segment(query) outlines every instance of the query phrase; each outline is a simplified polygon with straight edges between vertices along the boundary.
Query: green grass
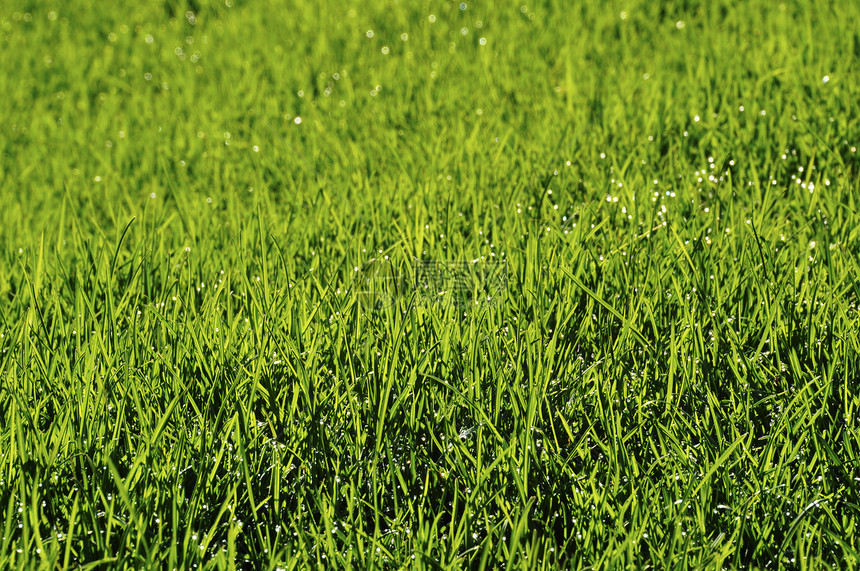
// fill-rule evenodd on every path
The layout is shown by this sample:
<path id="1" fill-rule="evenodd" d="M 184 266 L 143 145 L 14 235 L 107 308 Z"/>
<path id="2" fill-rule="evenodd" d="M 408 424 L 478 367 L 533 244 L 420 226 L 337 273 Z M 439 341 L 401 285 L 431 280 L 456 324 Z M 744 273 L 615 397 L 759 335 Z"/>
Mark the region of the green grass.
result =
<path id="1" fill-rule="evenodd" d="M 124 7 L 79 1 L 67 7 L 32 0 L 0 8 L 0 560 L 0 568 L 564 568 L 845 568 L 859 565 L 860 481 L 860 217 L 857 204 L 860 175 L 860 8 L 853 3 L 771 2 L 482 3 L 478 2 L 257 3 L 161 0 Z M 423 288 L 412 283 L 417 259 L 478 278 Z"/>

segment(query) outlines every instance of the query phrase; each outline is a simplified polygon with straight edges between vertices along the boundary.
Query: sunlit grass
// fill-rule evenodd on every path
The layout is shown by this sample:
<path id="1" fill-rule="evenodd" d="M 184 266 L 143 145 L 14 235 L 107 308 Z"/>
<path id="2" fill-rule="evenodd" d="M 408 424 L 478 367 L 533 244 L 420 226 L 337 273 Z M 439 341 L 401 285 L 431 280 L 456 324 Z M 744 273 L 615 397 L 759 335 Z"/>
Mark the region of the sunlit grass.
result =
<path id="1" fill-rule="evenodd" d="M 860 373 L 860 218 L 857 212 L 860 13 L 854 4 L 683 2 L 497 4 L 475 2 L 261 3 L 166 0 L 123 7 L 82 2 L 69 7 L 36 2 L 0 7 L 0 397 L 0 568 L 112 567 L 193 568 L 839 568 L 858 565 Z"/>

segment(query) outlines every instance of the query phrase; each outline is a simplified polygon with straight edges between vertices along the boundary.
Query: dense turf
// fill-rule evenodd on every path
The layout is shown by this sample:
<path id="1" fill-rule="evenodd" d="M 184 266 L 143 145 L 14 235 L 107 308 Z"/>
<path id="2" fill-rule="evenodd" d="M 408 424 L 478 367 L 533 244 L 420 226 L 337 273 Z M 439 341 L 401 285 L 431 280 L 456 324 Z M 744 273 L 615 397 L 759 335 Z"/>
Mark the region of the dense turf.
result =
<path id="1" fill-rule="evenodd" d="M 752 567 L 843 567 L 858 564 L 860 509 L 860 281 L 859 194 L 860 8 L 854 3 L 690 2 L 532 3 L 384 2 L 261 3 L 160 0 L 127 8 L 78 1 L 68 8 L 34 0 L 0 8 L 0 482 L 0 568 L 70 567 L 92 563 L 141 568 L 319 568 Z"/>

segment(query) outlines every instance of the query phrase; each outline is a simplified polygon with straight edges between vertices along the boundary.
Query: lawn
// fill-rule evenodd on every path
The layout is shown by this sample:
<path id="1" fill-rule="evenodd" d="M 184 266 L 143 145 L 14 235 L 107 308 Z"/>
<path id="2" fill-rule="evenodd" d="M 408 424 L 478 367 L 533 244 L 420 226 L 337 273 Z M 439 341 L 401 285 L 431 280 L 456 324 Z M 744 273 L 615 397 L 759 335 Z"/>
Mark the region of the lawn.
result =
<path id="1" fill-rule="evenodd" d="M 860 214 L 860 4 L 803 1 L 506 2 L 161 0 L 121 3 L 20 1 L 0 5 L 0 488 L 0 568 L 287 569 L 849 568 L 860 565 Z"/>

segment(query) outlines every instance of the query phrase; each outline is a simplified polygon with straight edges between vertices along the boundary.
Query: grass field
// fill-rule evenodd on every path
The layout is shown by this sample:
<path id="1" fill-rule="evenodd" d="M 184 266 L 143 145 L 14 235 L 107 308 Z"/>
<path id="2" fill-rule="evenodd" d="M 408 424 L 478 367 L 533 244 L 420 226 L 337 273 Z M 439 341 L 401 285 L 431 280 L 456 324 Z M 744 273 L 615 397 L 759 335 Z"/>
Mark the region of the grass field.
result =
<path id="1" fill-rule="evenodd" d="M 116 7 L 111 3 L 22 1 L 0 9 L 0 569 L 71 568 L 246 569 L 848 568 L 860 565 L 860 310 L 860 153 L 860 6 L 851 2 L 534 2 L 275 2 L 160 0 Z"/>

